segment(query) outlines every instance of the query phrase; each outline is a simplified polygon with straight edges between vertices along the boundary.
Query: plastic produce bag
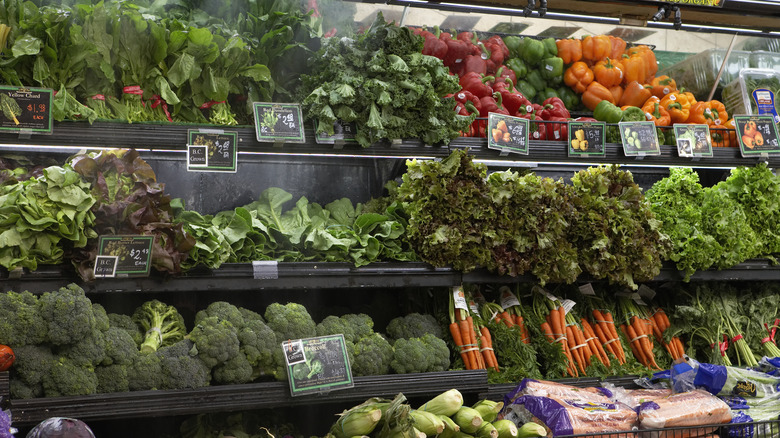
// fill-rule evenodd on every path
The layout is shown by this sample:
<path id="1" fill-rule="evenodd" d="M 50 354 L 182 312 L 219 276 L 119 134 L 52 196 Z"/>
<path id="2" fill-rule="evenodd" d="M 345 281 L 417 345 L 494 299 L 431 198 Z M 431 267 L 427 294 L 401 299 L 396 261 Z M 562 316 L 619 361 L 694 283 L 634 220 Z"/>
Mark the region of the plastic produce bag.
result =
<path id="1" fill-rule="evenodd" d="M 726 403 L 704 390 L 694 390 L 689 392 L 681 393 L 643 403 L 639 406 L 639 424 L 641 429 L 679 428 L 689 426 L 699 426 L 721 424 L 730 422 L 732 417 L 730 408 Z M 715 431 L 718 427 L 704 427 L 683 430 L 685 437 L 695 437 L 709 434 Z M 666 432 L 658 431 L 646 434 L 651 438 L 671 436 L 681 438 L 679 430 Z"/>
<path id="2" fill-rule="evenodd" d="M 604 388 L 613 394 L 611 398 L 612 401 L 622 403 L 635 410 L 643 403 L 671 396 L 674 392 L 670 389 L 628 389 L 616 386 L 609 383 L 603 383 Z"/>
<path id="3" fill-rule="evenodd" d="M 539 397 L 554 396 L 566 399 L 571 399 L 583 401 L 588 401 L 596 403 L 610 403 L 612 395 L 606 388 L 596 388 L 592 387 L 584 388 L 580 388 L 564 384 L 549 381 L 530 379 L 527 378 L 522 380 L 516 388 L 505 395 L 504 400 L 505 406 L 510 405 L 513 401 L 521 396 L 528 395 Z"/>
<path id="4" fill-rule="evenodd" d="M 771 405 L 742 410 L 732 410 L 732 424 L 727 429 L 727 435 L 732 438 L 776 438 L 780 436 L 780 425 L 776 421 L 780 420 L 780 406 L 776 405 Z M 740 426 L 739 423 L 752 423 Z M 759 423 L 772 421 L 770 423 Z M 756 422 L 760 424 L 751 424 Z"/>
<path id="5" fill-rule="evenodd" d="M 77 419 L 58 417 L 53 417 L 43 421 L 34 427 L 26 436 L 26 438 L 95 438 L 94 434 L 88 426 L 82 421 Z"/>
<path id="6" fill-rule="evenodd" d="M 11 421 L 10 412 L 6 411 L 0 410 L 0 438 L 13 438 L 15 432 L 16 434 L 16 429 L 11 426 Z M 2 400 L 0 397 L 0 401 Z"/>
<path id="7" fill-rule="evenodd" d="M 780 377 L 767 374 L 763 372 L 739 368 L 708 364 L 699 364 L 695 374 L 694 385 L 698 388 L 706 389 L 713 395 L 765 398 L 775 398 L 780 392 Z"/>

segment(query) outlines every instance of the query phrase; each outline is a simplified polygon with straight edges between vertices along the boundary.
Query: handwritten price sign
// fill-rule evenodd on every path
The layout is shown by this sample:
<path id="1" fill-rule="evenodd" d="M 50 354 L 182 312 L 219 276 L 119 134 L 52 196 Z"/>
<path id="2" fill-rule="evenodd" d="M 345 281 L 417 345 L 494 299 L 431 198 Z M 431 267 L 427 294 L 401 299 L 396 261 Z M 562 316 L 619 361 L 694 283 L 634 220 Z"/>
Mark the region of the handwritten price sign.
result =
<path id="1" fill-rule="evenodd" d="M 263 102 L 255 102 L 253 106 L 257 141 L 262 142 L 278 142 L 301 143 L 305 142 L 305 136 L 302 121 L 302 114 L 300 104 L 282 104 Z"/>

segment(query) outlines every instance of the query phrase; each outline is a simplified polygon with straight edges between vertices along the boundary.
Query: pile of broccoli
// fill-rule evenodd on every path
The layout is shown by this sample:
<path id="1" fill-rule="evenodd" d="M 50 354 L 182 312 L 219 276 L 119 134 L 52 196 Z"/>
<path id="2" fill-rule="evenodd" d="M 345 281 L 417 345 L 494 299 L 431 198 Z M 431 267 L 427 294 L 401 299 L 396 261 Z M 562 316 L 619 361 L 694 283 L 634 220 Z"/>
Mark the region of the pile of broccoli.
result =
<path id="1" fill-rule="evenodd" d="M 388 338 L 374 331 L 373 320 L 365 313 L 326 317 L 317 325 L 303 305 L 294 303 L 268 305 L 263 315 L 224 301 L 213 302 L 195 315 L 192 330 L 188 331 L 184 319 L 175 307 L 155 299 L 144 302 L 130 315 L 108 313 L 99 303 L 93 303 L 76 284 L 37 296 L 28 292 L 0 294 L 0 344 L 10 345 L 17 358 L 11 370 L 11 397 L 21 399 L 160 389 L 198 388 L 214 384 L 242 384 L 264 379 L 287 380 L 287 368 L 281 345 L 285 340 L 337 334 L 344 334 L 353 371 L 356 376 L 447 370 L 450 363 L 450 352 L 440 336 L 441 329 L 432 316 L 414 314 L 391 321 L 387 328 Z M 321 371 L 322 364 L 312 362 L 295 373 L 308 376 Z"/>

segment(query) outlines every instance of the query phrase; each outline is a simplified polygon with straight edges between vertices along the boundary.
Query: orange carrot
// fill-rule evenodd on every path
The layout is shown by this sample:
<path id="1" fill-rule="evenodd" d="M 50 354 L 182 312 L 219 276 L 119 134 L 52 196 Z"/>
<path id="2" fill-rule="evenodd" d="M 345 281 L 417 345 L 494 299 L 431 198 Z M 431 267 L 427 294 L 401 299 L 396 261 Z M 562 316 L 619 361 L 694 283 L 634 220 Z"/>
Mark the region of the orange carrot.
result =
<path id="1" fill-rule="evenodd" d="M 584 361 L 583 353 L 577 346 L 576 338 L 574 334 L 573 330 L 571 326 L 565 326 L 566 333 L 569 350 L 576 361 L 580 371 L 585 375 L 584 366 L 585 366 Z"/>
<path id="2" fill-rule="evenodd" d="M 477 350 L 474 351 L 477 365 L 478 365 L 478 369 L 485 369 L 485 365 L 483 360 L 481 354 L 478 353 L 478 348 L 477 331 L 475 330 L 472 316 L 470 315 L 466 317 L 469 327 L 469 332 L 471 336 L 471 343 L 477 346 Z"/>
<path id="3" fill-rule="evenodd" d="M 637 336 L 633 327 L 629 325 L 622 324 L 620 327 L 628 339 L 632 351 L 639 362 L 644 365 L 649 367 L 648 363 L 645 357 L 643 349 L 638 345 L 638 341 Z"/>
<path id="4" fill-rule="evenodd" d="M 611 339 L 604 332 L 600 324 L 596 323 L 593 327 L 594 332 L 599 339 L 600 343 L 605 351 L 609 351 L 615 358 L 620 364 L 620 356 L 616 352 L 614 345 L 613 347 L 614 342 L 609 342 Z"/>
<path id="5" fill-rule="evenodd" d="M 480 330 L 482 335 L 481 340 L 482 338 L 483 343 L 481 351 L 486 364 L 497 371 L 499 371 L 499 369 L 495 355 L 493 350 L 492 339 L 489 331 L 487 327 L 481 325 Z"/>
<path id="6" fill-rule="evenodd" d="M 464 347 L 458 323 L 452 323 L 448 325 L 452 337 L 455 344 L 459 349 L 461 357 L 467 370 L 472 368 L 469 368 L 469 358 L 468 354 L 464 352 Z"/>
<path id="7" fill-rule="evenodd" d="M 461 335 L 461 340 L 463 343 L 463 352 L 466 356 L 464 363 L 467 370 L 472 370 L 476 369 L 476 363 L 474 359 L 473 350 L 474 346 L 466 344 L 471 344 L 471 336 L 469 333 L 469 327 L 468 322 L 465 318 L 458 321 L 458 325 Z"/>
<path id="8" fill-rule="evenodd" d="M 503 323 L 509 328 L 513 327 L 515 324 L 508 311 L 504 310 L 504 311 L 499 313 L 498 315 L 499 315 Z"/>
<path id="9" fill-rule="evenodd" d="M 594 330 L 590 323 L 584 318 L 581 318 L 581 322 L 586 337 L 590 339 L 591 347 L 596 353 L 597 356 L 602 363 L 608 367 L 610 366 L 610 361 L 603 347 L 599 337 L 594 332 Z"/>
<path id="10" fill-rule="evenodd" d="M 604 312 L 602 314 L 607 322 L 606 327 L 611 331 L 613 339 L 619 340 L 614 343 L 617 344 L 617 349 L 621 356 L 624 364 L 626 360 L 625 352 L 623 351 L 623 347 L 622 342 L 620 342 L 612 315 L 610 312 Z"/>

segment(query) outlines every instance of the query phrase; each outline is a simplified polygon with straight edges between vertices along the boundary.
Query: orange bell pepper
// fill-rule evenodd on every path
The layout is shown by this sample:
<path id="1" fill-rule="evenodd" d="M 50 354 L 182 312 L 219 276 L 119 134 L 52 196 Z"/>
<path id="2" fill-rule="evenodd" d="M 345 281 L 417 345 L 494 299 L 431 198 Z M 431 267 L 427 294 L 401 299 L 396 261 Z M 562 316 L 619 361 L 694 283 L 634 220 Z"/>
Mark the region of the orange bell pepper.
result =
<path id="1" fill-rule="evenodd" d="M 622 61 L 624 74 L 623 83 L 627 84 L 633 81 L 639 82 L 641 83 L 645 81 L 646 77 L 646 72 L 645 59 L 639 55 L 628 56 L 630 55 L 623 55 Z"/>
<path id="2" fill-rule="evenodd" d="M 644 111 L 648 121 L 653 121 L 656 126 L 671 126 L 671 120 L 668 112 L 660 103 L 660 99 L 655 96 L 650 96 L 641 108 Z"/>
<path id="3" fill-rule="evenodd" d="M 609 35 L 608 37 L 610 41 L 611 45 L 611 51 L 609 57 L 613 59 L 620 59 L 625 51 L 627 43 L 622 38 Z"/>
<path id="4" fill-rule="evenodd" d="M 692 105 L 687 123 L 702 124 L 719 127 L 727 122 L 729 117 L 725 108 L 724 104 L 716 100 L 710 101 L 699 101 Z"/>
<path id="5" fill-rule="evenodd" d="M 675 80 L 666 75 L 654 77 L 650 83 L 652 87 L 651 91 L 654 96 L 661 98 L 672 92 L 677 90 L 677 85 Z"/>
<path id="6" fill-rule="evenodd" d="M 593 69 L 595 80 L 608 88 L 622 83 L 623 75 L 623 66 L 619 61 L 613 60 L 610 58 L 606 58 L 596 63 Z"/>
<path id="7" fill-rule="evenodd" d="M 564 83 L 578 93 L 584 93 L 588 86 L 594 79 L 594 75 L 592 71 L 585 62 L 579 61 L 574 63 L 568 68 L 564 74 Z"/>
<path id="8" fill-rule="evenodd" d="M 689 120 L 691 106 L 696 103 L 695 98 L 692 93 L 679 90 L 668 94 L 661 99 L 661 105 L 669 112 L 672 123 L 685 123 Z"/>
<path id="9" fill-rule="evenodd" d="M 624 91 L 622 86 L 620 85 L 616 85 L 614 86 L 609 88 L 609 89 L 612 94 L 614 98 L 614 102 L 620 102 L 621 99 Z"/>
<path id="10" fill-rule="evenodd" d="M 635 106 L 641 108 L 651 95 L 650 89 L 636 81 L 631 81 L 625 88 L 619 104 L 621 106 Z"/>
<path id="11" fill-rule="evenodd" d="M 733 118 L 727 121 L 722 127 L 715 127 L 711 128 L 711 139 L 713 147 L 738 147 L 736 136 L 736 130 Z"/>
<path id="12" fill-rule="evenodd" d="M 564 60 L 564 64 L 570 64 L 582 60 L 582 41 L 579 39 L 561 39 L 556 41 L 556 45 L 558 49 L 558 56 Z"/>
<path id="13" fill-rule="evenodd" d="M 587 36 L 582 41 L 582 47 L 583 59 L 595 62 L 607 57 L 611 54 L 612 47 L 612 43 L 607 35 L 597 35 L 595 36 Z"/>
<path id="14" fill-rule="evenodd" d="M 602 100 L 606 100 L 614 104 L 615 104 L 614 98 L 609 89 L 608 89 L 598 82 L 594 81 L 588 85 L 587 89 L 582 96 L 582 102 L 585 107 L 593 111 Z"/>
<path id="15" fill-rule="evenodd" d="M 629 57 L 637 55 L 643 58 L 645 62 L 645 73 L 643 80 L 650 81 L 658 70 L 658 65 L 656 57 L 653 51 L 648 46 L 640 45 L 628 49 L 627 53 Z"/>

